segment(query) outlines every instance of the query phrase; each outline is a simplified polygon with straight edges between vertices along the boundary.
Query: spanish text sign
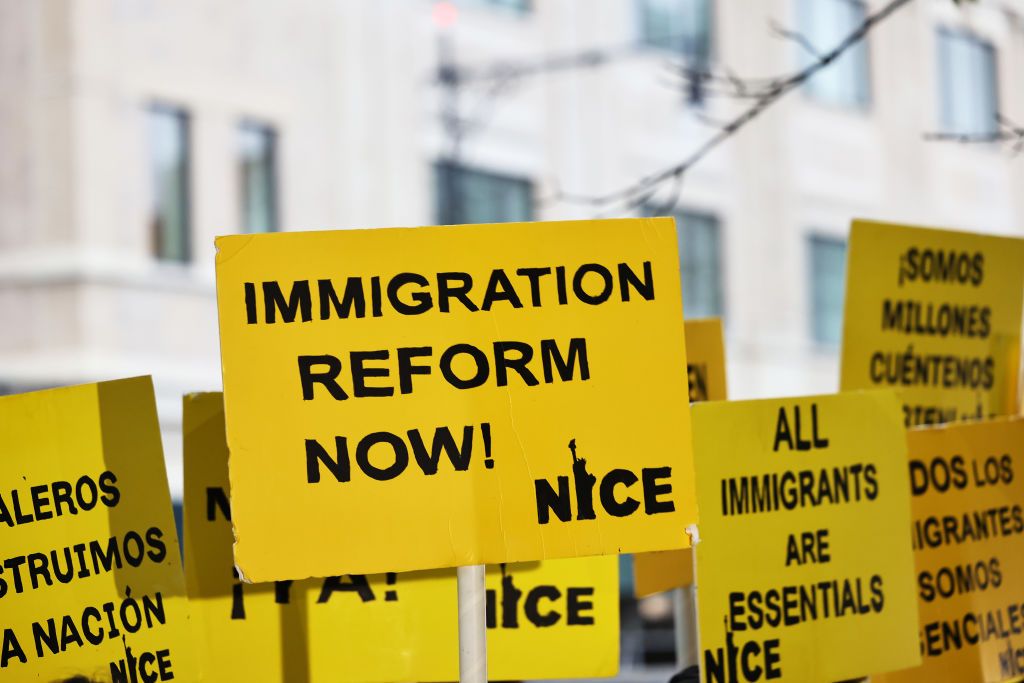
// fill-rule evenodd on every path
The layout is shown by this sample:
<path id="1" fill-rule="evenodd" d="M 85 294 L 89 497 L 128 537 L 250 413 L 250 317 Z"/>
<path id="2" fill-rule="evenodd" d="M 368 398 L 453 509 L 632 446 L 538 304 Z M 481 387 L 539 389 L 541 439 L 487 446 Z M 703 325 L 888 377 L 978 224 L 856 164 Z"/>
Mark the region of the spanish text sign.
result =
<path id="1" fill-rule="evenodd" d="M 79 675 L 98 682 L 195 680 L 188 610 L 151 381 L 146 377 L 57 389 L 0 398 L 0 556 L 0 608 L 3 643 L 0 653 L 0 680 L 66 680 Z"/>
<path id="2" fill-rule="evenodd" d="M 672 219 L 618 220 L 245 235 L 218 238 L 217 277 L 236 563 L 247 580 L 262 581 L 353 572 L 368 573 L 678 548 L 688 542 L 679 530 L 696 521 L 687 399 L 683 325 L 675 229 Z"/>
<path id="3" fill-rule="evenodd" d="M 906 442 L 897 400 L 891 390 L 777 400 L 696 404 L 692 407 L 701 523 L 701 542 L 696 546 L 699 619 L 703 680 L 718 683 L 777 679 L 813 682 L 835 681 L 919 663 L 913 555 L 906 530 L 910 522 L 910 485 L 907 472 Z"/>
<path id="4" fill-rule="evenodd" d="M 243 584 L 232 571 L 232 539 L 222 393 L 186 395 L 183 404 L 184 446 L 184 538 L 188 592 L 201 639 L 200 658 L 201 681 L 257 680 L 308 681 L 441 681 L 457 679 L 458 655 L 455 575 L 450 569 L 401 574 L 351 575 L 263 584 Z"/>
<path id="5" fill-rule="evenodd" d="M 856 221 L 852 225 L 849 244 L 841 380 L 842 390 L 882 387 L 900 388 L 906 426 L 1016 413 L 1022 303 L 1024 288 L 1024 240 L 967 233 Z"/>
<path id="6" fill-rule="evenodd" d="M 687 350 L 687 371 L 690 401 L 725 400 L 727 395 L 725 357 L 721 319 L 717 318 L 687 320 L 684 324 Z M 691 549 L 638 554 L 634 556 L 634 592 L 637 597 L 643 597 L 675 588 L 690 585 L 693 581 L 693 559 Z"/>
<path id="7" fill-rule="evenodd" d="M 201 680 L 261 679 L 276 671 L 280 680 L 339 681 L 448 681 L 458 679 L 457 595 L 455 570 L 356 575 L 252 585 L 243 583 L 232 574 L 230 511 L 222 394 L 191 394 L 184 399 L 185 457 L 185 542 L 189 596 L 202 633 Z M 608 556 L 496 566 L 488 568 L 486 596 L 489 674 L 497 680 L 610 676 L 618 672 L 619 632 L 618 558 Z"/>
<path id="8" fill-rule="evenodd" d="M 908 440 L 913 516 L 912 537 L 916 553 L 922 666 L 877 678 L 888 683 L 933 682 L 961 683 L 1006 681 L 1024 676 L 1024 441 L 1024 419 L 1005 419 L 910 431 Z"/>

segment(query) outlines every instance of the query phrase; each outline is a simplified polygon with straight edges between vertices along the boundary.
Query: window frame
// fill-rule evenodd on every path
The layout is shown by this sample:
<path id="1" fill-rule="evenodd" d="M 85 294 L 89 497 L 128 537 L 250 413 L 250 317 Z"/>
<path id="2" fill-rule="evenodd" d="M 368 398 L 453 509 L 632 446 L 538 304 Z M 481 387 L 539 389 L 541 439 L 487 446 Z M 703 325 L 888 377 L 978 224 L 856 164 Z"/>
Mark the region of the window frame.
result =
<path id="1" fill-rule="evenodd" d="M 151 258 L 161 264 L 186 266 L 192 264 L 194 255 L 193 232 L 194 226 L 193 211 L 194 207 L 193 188 L 193 114 L 185 105 L 165 101 L 156 100 L 146 103 L 144 109 L 146 120 L 148 173 L 150 186 L 150 206 L 146 208 L 150 244 L 149 251 Z M 182 236 L 182 253 L 180 257 L 170 256 L 160 246 L 163 242 L 163 237 L 153 221 L 157 216 L 159 185 L 156 181 L 156 154 L 152 130 L 156 116 L 162 116 L 177 120 L 181 125 L 182 136 L 181 141 L 182 156 L 180 184 L 181 188 L 181 213 L 183 217 Z"/>
<path id="2" fill-rule="evenodd" d="M 468 9 L 477 9 L 504 14 L 521 19 L 531 16 L 534 12 L 536 8 L 536 2 L 533 0 L 518 0 L 516 5 L 511 4 L 506 0 L 453 0 L 459 10 Z"/>
<path id="3" fill-rule="evenodd" d="M 646 31 L 647 23 L 645 19 L 648 3 L 652 0 L 635 0 L 634 11 L 636 27 L 635 31 L 638 45 L 644 49 L 661 54 L 666 53 L 683 57 L 688 64 L 708 67 L 715 61 L 717 44 L 718 44 L 716 30 L 718 21 L 716 0 L 692 0 L 706 3 L 708 19 L 707 34 L 707 53 L 703 56 L 705 61 L 700 64 L 700 58 L 672 47 L 656 43 L 651 41 Z"/>
<path id="4" fill-rule="evenodd" d="M 863 50 L 863 100 L 856 99 L 839 101 L 827 98 L 814 88 L 812 84 L 817 76 L 827 69 L 836 69 L 836 63 L 844 57 L 850 58 L 856 53 L 848 50 L 835 61 L 824 68 L 805 82 L 801 88 L 804 99 L 824 108 L 867 115 L 873 111 L 875 103 L 873 64 L 870 36 L 865 37 L 850 49 L 856 50 L 858 46 Z M 797 19 L 796 24 L 803 35 L 809 33 L 802 24 L 805 8 L 808 3 L 821 3 L 825 0 L 796 0 Z M 862 17 L 867 17 L 870 9 L 867 0 L 826 0 L 830 2 L 855 5 L 860 9 Z M 806 67 L 807 49 L 798 45 L 794 48 L 798 51 L 800 69 Z M 813 36 L 807 35 L 813 46 L 819 50 L 831 50 L 835 45 L 815 45 Z"/>
<path id="5" fill-rule="evenodd" d="M 829 350 L 838 350 L 842 344 L 845 319 L 845 310 L 847 275 L 847 269 L 849 254 L 849 240 L 845 237 L 821 230 L 806 231 L 804 238 L 806 261 L 807 290 L 809 297 L 807 304 L 808 318 L 808 330 L 810 338 L 817 348 Z M 815 276 L 815 243 L 821 244 L 825 243 L 842 246 L 843 252 L 843 268 L 841 280 L 842 286 L 839 310 L 839 327 L 835 340 L 825 339 L 818 336 L 818 323 L 817 290 Z"/>
<path id="6" fill-rule="evenodd" d="M 503 11 L 516 16 L 523 17 L 531 15 L 534 11 L 535 7 L 533 0 L 521 0 L 520 4 L 516 6 L 509 5 L 505 2 L 490 0 L 477 0 L 481 1 L 490 8 L 499 11 Z"/>
<path id="7" fill-rule="evenodd" d="M 671 217 L 675 222 L 680 272 L 680 283 L 683 284 L 683 255 L 680 249 L 680 242 L 686 223 L 685 219 L 692 218 L 709 221 L 715 228 L 716 249 L 714 271 L 715 270 L 718 311 L 693 315 L 687 309 L 685 299 L 683 303 L 684 319 L 720 318 L 725 322 L 728 310 L 727 301 L 727 260 L 724 255 L 725 233 L 725 224 L 720 215 L 713 210 L 685 207 L 677 208 L 669 214 L 664 213 L 659 206 L 645 204 L 641 209 L 641 216 L 650 218 L 657 217 Z M 683 298 L 687 290 L 683 289 Z"/>
<path id="8" fill-rule="evenodd" d="M 528 210 L 526 218 L 507 219 L 500 222 L 536 221 L 536 184 L 531 177 L 512 173 L 507 173 L 448 159 L 438 159 L 432 163 L 433 197 L 433 215 L 437 225 L 450 225 L 467 224 L 462 220 L 457 220 L 465 217 L 465 203 L 462 207 L 461 216 L 452 216 L 452 209 L 444 205 L 440 183 L 446 174 L 455 174 L 447 176 L 453 182 L 459 183 L 459 174 L 468 174 L 485 177 L 490 180 L 508 181 L 525 187 Z"/>
<path id="9" fill-rule="evenodd" d="M 243 118 L 237 122 L 235 131 L 236 135 L 238 159 L 239 205 L 239 229 L 242 234 L 256 234 L 260 232 L 281 232 L 280 168 L 280 146 L 281 136 L 276 126 L 269 122 L 250 118 Z M 269 205 L 270 229 L 263 231 L 253 231 L 249 228 L 247 212 L 249 205 L 247 194 L 249 187 L 246 181 L 244 143 L 240 136 L 253 132 L 266 134 L 270 142 L 269 169 Z"/>
<path id="10" fill-rule="evenodd" d="M 992 106 L 992 114 L 999 115 L 1002 96 L 999 78 L 1000 71 L 999 52 L 994 42 L 966 27 L 939 23 L 935 30 L 936 46 L 936 56 L 938 115 L 938 129 L 945 133 L 975 135 L 995 135 L 999 130 L 998 123 L 993 115 L 990 129 L 983 131 L 965 131 L 948 129 L 945 120 L 948 94 L 947 89 L 947 72 L 942 68 L 945 61 L 943 57 L 943 39 L 964 40 L 985 51 L 990 55 L 991 70 L 989 76 L 991 80 Z"/>

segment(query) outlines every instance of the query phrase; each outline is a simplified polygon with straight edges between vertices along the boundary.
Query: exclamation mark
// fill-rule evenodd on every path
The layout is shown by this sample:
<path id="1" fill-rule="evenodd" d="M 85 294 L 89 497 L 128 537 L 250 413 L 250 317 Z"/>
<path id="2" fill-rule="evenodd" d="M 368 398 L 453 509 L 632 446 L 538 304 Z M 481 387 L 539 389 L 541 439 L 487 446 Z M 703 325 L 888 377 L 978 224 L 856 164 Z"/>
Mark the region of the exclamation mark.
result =
<path id="1" fill-rule="evenodd" d="M 389 586 L 394 586 L 396 582 L 397 576 L 395 572 L 388 572 L 386 575 L 386 584 Z M 385 593 L 385 601 L 397 601 L 398 598 L 396 590 L 387 590 Z"/>
<path id="2" fill-rule="evenodd" d="M 481 423 L 481 430 L 485 452 L 485 469 L 492 469 L 494 466 L 494 462 L 492 456 L 490 423 Z"/>

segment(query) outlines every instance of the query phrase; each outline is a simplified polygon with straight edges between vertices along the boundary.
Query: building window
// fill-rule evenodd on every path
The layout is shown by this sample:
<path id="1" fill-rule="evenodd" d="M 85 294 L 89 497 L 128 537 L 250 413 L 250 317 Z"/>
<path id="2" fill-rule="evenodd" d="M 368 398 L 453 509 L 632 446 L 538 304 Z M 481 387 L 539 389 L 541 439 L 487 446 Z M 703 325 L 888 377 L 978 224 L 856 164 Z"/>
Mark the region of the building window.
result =
<path id="1" fill-rule="evenodd" d="M 683 302 L 685 316 L 691 318 L 714 316 L 722 316 L 723 308 L 720 227 L 716 217 L 705 214 L 684 212 L 676 217 Z"/>
<path id="2" fill-rule="evenodd" d="M 277 170 L 277 135 L 274 129 L 268 126 L 247 122 L 240 125 L 238 132 L 239 152 L 239 165 L 241 189 L 241 231 L 248 233 L 260 233 L 278 231 Z"/>
<path id="3" fill-rule="evenodd" d="M 496 7 L 516 13 L 521 14 L 528 14 L 532 9 L 532 4 L 531 0 L 483 0 L 484 4 Z"/>
<path id="4" fill-rule="evenodd" d="M 160 260 L 186 262 L 190 260 L 190 121 L 188 113 L 181 109 L 155 104 L 148 109 L 148 131 L 151 169 L 150 174 L 152 185 L 149 222 L 153 255 Z"/>
<path id="5" fill-rule="evenodd" d="M 846 244 L 843 240 L 815 235 L 810 237 L 811 317 L 813 338 L 816 342 L 827 345 L 838 345 L 841 336 L 843 312 L 846 258 Z"/>
<path id="6" fill-rule="evenodd" d="M 677 230 L 680 270 L 684 315 L 688 318 L 723 316 L 723 288 L 720 225 L 716 217 L 709 214 L 684 211 L 674 216 Z M 642 213 L 647 216 L 658 215 L 657 208 L 647 206 Z"/>
<path id="7" fill-rule="evenodd" d="M 992 45 L 964 32 L 941 28 L 938 33 L 939 85 L 941 125 L 946 132 L 968 135 L 995 134 L 998 130 L 997 116 L 998 100 L 995 51 Z"/>
<path id="8" fill-rule="evenodd" d="M 437 219 L 440 224 L 460 224 L 528 221 L 533 220 L 533 187 L 530 180 L 481 171 L 444 162 L 435 165 L 435 178 Z"/>
<path id="9" fill-rule="evenodd" d="M 639 0 L 640 33 L 643 44 L 677 53 L 686 58 L 691 64 L 704 65 L 710 63 L 712 16 L 711 0 Z"/>
<path id="10" fill-rule="evenodd" d="M 870 103 L 870 74 L 867 41 L 862 40 L 849 48 L 831 64 L 823 68 L 806 82 L 806 92 L 814 99 L 828 105 L 852 108 L 866 108 Z M 799 0 L 798 30 L 818 53 L 823 53 L 837 46 L 863 23 L 866 17 L 866 9 L 863 0 Z M 800 54 L 805 67 L 817 59 L 805 47 L 799 46 Z"/>

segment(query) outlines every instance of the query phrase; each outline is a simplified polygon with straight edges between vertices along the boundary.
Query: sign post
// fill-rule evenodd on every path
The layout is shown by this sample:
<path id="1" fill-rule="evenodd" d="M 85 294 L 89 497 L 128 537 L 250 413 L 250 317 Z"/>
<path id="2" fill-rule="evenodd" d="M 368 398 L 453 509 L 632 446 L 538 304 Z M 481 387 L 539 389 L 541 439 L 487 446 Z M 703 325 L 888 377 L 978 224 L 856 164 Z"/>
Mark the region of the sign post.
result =
<path id="1" fill-rule="evenodd" d="M 673 622 L 675 639 L 676 659 L 677 668 L 681 670 L 698 663 L 697 626 L 694 585 L 676 588 L 671 591 L 673 610 Z"/>
<path id="2" fill-rule="evenodd" d="M 459 683 L 484 683 L 487 679 L 486 627 L 486 608 L 485 567 L 481 565 L 461 566 L 457 569 L 459 638 Z"/>
<path id="3" fill-rule="evenodd" d="M 634 574 L 634 593 L 637 599 L 670 590 L 673 613 L 673 626 L 677 669 L 682 670 L 698 663 L 696 608 L 693 581 L 694 558 L 691 549 L 638 554 L 633 556 Z M 690 403 L 725 400 L 727 396 L 725 353 L 721 318 L 689 319 L 684 323 L 687 349 L 687 374 Z"/>

